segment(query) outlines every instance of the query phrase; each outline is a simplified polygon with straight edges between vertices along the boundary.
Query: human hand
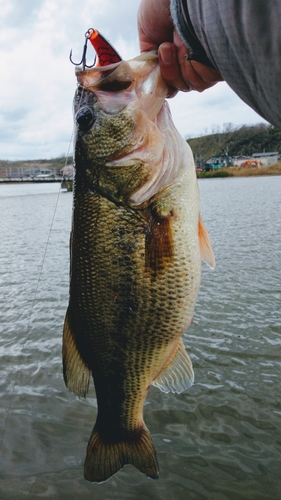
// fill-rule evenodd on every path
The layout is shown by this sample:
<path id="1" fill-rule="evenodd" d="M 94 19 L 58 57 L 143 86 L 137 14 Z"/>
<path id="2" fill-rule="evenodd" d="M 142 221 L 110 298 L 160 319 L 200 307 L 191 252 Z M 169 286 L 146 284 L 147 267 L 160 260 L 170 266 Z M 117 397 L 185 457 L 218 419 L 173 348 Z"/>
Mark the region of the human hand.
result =
<path id="1" fill-rule="evenodd" d="M 170 13 L 170 0 L 141 0 L 138 12 L 138 27 L 140 47 L 141 52 L 145 52 L 158 48 L 159 64 L 163 78 L 168 86 L 168 97 L 172 97 L 179 91 L 187 92 L 192 90 L 196 90 L 200 92 L 214 85 L 223 79 L 217 71 L 203 64 L 193 60 L 189 60 L 185 57 L 190 51 L 174 28 Z"/>

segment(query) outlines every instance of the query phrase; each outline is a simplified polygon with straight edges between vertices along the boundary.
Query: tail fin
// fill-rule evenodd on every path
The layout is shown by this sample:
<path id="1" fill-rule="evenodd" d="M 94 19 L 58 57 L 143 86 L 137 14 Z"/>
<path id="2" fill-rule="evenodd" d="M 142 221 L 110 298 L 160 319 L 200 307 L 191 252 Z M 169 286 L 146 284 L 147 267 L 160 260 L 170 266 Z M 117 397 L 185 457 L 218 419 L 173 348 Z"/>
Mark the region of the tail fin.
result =
<path id="1" fill-rule="evenodd" d="M 155 450 L 148 430 L 144 426 L 136 439 L 129 441 L 123 441 L 115 443 L 107 443 L 102 440 L 95 426 L 88 444 L 87 453 L 84 468 L 84 476 L 86 480 L 99 483 L 105 481 L 122 468 L 126 464 L 131 464 L 150 477 L 154 479 L 158 479 L 158 464 Z"/>

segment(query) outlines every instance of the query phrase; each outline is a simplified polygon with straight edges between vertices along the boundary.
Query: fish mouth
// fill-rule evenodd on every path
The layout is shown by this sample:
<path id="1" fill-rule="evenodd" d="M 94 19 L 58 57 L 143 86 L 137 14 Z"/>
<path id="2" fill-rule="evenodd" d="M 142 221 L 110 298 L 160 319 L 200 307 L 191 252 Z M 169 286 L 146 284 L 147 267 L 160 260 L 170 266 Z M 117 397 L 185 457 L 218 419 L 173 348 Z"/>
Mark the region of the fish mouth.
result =
<path id="1" fill-rule="evenodd" d="M 105 67 L 96 67 L 86 70 L 76 69 L 76 76 L 79 83 L 84 88 L 88 90 L 95 91 L 99 90 L 104 91 L 114 92 L 127 89 L 130 87 L 134 80 L 133 72 L 128 62 L 124 61 L 119 62 Z"/>
<path id="2" fill-rule="evenodd" d="M 167 94 L 167 87 L 160 73 L 158 65 L 158 57 L 157 50 L 153 50 L 128 61 L 124 61 L 111 44 L 100 34 L 98 30 L 90 28 L 85 35 L 86 39 L 84 47 L 82 59 L 76 66 L 75 72 L 79 86 L 85 90 L 95 93 L 101 109 L 112 114 L 119 112 L 132 100 L 137 97 L 141 108 L 145 111 L 150 119 L 155 118 Z M 82 131 L 90 129 L 89 123 L 94 124 L 94 119 L 89 110 L 85 109 L 77 116 L 77 122 Z M 93 66 L 87 66 L 86 61 L 87 41 L 89 40 L 96 53 L 96 58 Z M 113 99 L 109 102 L 110 93 Z"/>
<path id="3" fill-rule="evenodd" d="M 115 49 L 96 29 L 90 28 L 85 35 L 86 41 L 84 47 L 83 56 L 81 61 L 76 67 L 76 74 L 79 84 L 85 88 L 90 90 L 117 91 L 127 89 L 133 83 L 133 75 L 129 64 L 121 58 Z M 86 61 L 87 41 L 90 41 L 96 53 L 96 58 L 93 66 L 87 66 Z M 81 69 L 80 64 L 83 63 Z"/>

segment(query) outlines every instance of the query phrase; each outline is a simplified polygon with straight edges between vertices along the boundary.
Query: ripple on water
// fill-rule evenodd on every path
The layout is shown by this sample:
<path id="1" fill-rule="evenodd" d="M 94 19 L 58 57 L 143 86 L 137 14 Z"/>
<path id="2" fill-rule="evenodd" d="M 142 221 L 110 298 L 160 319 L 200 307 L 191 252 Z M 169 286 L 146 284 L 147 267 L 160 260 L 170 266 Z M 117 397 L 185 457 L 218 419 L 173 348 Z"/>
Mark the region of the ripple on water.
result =
<path id="1" fill-rule="evenodd" d="M 71 195 L 64 193 L 60 196 L 53 229 L 47 236 L 57 200 L 57 191 L 49 186 L 30 186 L 26 192 L 22 186 L 10 186 L 5 196 L 0 185 L 1 234 L 0 247 L 0 320 L 1 324 L 0 349 L 0 422 L 3 430 L 10 407 L 0 460 L 0 497 L 4 500 L 29 498 L 118 500 L 123 499 L 181 500 L 281 500 L 280 460 L 281 444 L 281 405 L 280 370 L 281 314 L 280 310 L 281 246 L 276 235 L 280 234 L 281 180 L 277 178 L 205 180 L 199 183 L 202 194 L 202 213 L 212 239 L 217 259 L 217 269 L 211 273 L 204 264 L 200 292 L 193 323 L 183 338 L 194 364 L 195 384 L 188 392 L 180 395 L 164 394 L 151 387 L 145 407 L 145 421 L 152 434 L 160 465 L 160 480 L 150 481 L 130 465 L 103 485 L 93 485 L 83 480 L 83 465 L 87 444 L 97 413 L 97 406 L 93 387 L 87 400 L 80 400 L 65 389 L 61 369 L 61 334 L 68 297 L 69 263 L 68 251 L 71 213 Z M 48 236 L 49 244 L 35 302 L 34 297 Z"/>

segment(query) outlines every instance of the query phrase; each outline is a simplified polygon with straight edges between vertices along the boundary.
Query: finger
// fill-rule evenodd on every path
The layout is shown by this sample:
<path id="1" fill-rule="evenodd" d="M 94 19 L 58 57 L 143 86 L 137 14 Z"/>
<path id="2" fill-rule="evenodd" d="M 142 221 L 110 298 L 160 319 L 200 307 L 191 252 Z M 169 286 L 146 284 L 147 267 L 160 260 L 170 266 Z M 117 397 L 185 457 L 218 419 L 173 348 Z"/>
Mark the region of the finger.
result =
<path id="1" fill-rule="evenodd" d="M 186 56 L 190 50 L 182 44 L 178 47 L 171 43 L 164 43 L 159 48 L 159 64 L 162 75 L 169 88 L 168 97 L 172 97 L 178 90 L 186 92 L 194 90 L 201 92 L 214 85 L 219 81 L 223 80 L 221 76 L 217 71 L 202 64 L 196 61 L 188 60 Z"/>
<path id="2" fill-rule="evenodd" d="M 223 80 L 221 76 L 217 71 L 212 68 L 201 63 L 193 60 L 189 60 L 187 57 L 190 51 L 188 47 L 186 47 L 183 41 L 177 32 L 175 30 L 174 35 L 174 43 L 177 48 L 177 55 L 182 78 L 189 85 L 192 90 L 196 90 L 200 92 L 212 86 L 219 81 Z"/>
<path id="3" fill-rule="evenodd" d="M 142 27 L 140 27 L 138 28 L 139 36 L 139 41 L 140 51 L 141 53 L 146 52 L 157 49 L 158 48 L 158 44 L 154 42 L 150 39 L 149 38 L 145 32 L 143 31 Z"/>
<path id="4" fill-rule="evenodd" d="M 139 39 L 140 49 L 142 53 L 150 50 L 157 49 L 162 42 L 167 41 L 173 41 L 173 24 L 171 19 L 169 10 L 170 0 L 141 0 L 139 5 L 137 19 Z"/>
<path id="5" fill-rule="evenodd" d="M 171 95 L 172 91 L 177 92 L 178 90 L 187 91 L 191 90 L 189 83 L 182 78 L 181 70 L 178 59 L 176 46 L 172 43 L 166 43 L 161 44 L 158 51 L 159 60 L 159 64 L 162 76 L 166 83 L 170 89 L 169 95 Z"/>
<path id="6" fill-rule="evenodd" d="M 218 71 L 203 64 L 197 61 L 191 60 L 190 63 L 192 66 L 195 72 L 198 76 L 200 76 L 201 80 L 207 84 L 213 85 L 218 82 L 220 81 L 224 81 L 223 77 L 222 77 Z"/>

